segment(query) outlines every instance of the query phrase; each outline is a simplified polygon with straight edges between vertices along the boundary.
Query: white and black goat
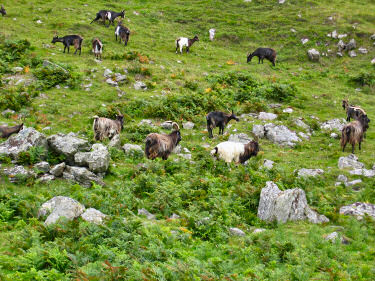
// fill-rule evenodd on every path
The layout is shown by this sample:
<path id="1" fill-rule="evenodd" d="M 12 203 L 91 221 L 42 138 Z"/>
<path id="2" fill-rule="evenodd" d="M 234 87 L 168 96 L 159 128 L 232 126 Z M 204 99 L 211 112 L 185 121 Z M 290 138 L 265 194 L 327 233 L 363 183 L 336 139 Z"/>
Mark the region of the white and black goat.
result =
<path id="1" fill-rule="evenodd" d="M 3 138 L 7 138 L 13 134 L 17 133 L 21 130 L 23 129 L 23 122 L 22 124 L 11 127 L 5 126 L 0 126 L 0 137 Z"/>
<path id="2" fill-rule="evenodd" d="M 180 50 L 181 55 L 183 51 L 183 47 L 186 47 L 186 53 L 188 53 L 190 48 L 194 43 L 194 42 L 199 41 L 199 39 L 197 35 L 195 35 L 194 38 L 190 39 L 185 37 L 181 37 L 177 38 L 175 42 L 176 42 L 176 54 L 178 53 L 178 49 L 180 49 Z"/>
<path id="3" fill-rule="evenodd" d="M 123 115 L 119 113 L 120 114 L 116 115 L 116 119 L 114 120 L 102 117 L 94 116 L 93 128 L 94 132 L 94 139 L 102 141 L 105 137 L 110 139 L 116 135 L 120 133 L 123 128 L 124 117 Z"/>
<path id="4" fill-rule="evenodd" d="M 106 10 L 101 10 L 96 14 L 96 18 L 89 24 L 91 24 L 95 21 L 99 20 L 100 18 L 104 23 L 105 26 L 105 22 L 108 18 L 109 23 L 107 27 L 109 27 L 111 23 L 114 25 L 114 20 L 118 17 L 124 18 L 125 12 L 125 10 L 120 11 L 122 12 L 117 12 Z"/>
<path id="5" fill-rule="evenodd" d="M 160 156 L 163 160 L 167 160 L 169 156 L 181 140 L 180 129 L 177 123 L 173 122 L 172 126 L 174 130 L 169 134 L 164 134 L 152 133 L 147 136 L 145 142 L 145 154 L 147 158 L 152 160 Z"/>
<path id="6" fill-rule="evenodd" d="M 3 5 L 1 5 L 0 12 L 1 15 L 4 16 L 7 14 L 5 9 Z"/>
<path id="7" fill-rule="evenodd" d="M 352 145 L 352 152 L 354 155 L 354 149 L 356 144 L 358 143 L 359 145 L 359 150 L 361 150 L 361 142 L 363 141 L 364 135 L 369 126 L 367 125 L 370 121 L 370 119 L 366 116 L 368 115 L 360 115 L 357 120 L 351 122 L 345 125 L 342 130 L 342 134 L 340 144 L 342 148 L 343 153 L 348 142 Z"/>
<path id="8" fill-rule="evenodd" d="M 119 40 L 120 44 L 122 39 L 123 40 L 126 47 L 128 42 L 130 34 L 130 30 L 126 27 L 122 25 L 122 21 L 120 21 L 116 27 L 115 30 L 115 34 L 116 42 L 118 37 L 119 37 Z"/>
<path id="9" fill-rule="evenodd" d="M 356 120 L 362 115 L 366 115 L 366 112 L 361 108 L 357 106 L 351 105 L 349 105 L 349 103 L 347 99 L 342 101 L 342 106 L 343 108 L 346 112 L 347 116 L 346 120 L 348 121 L 352 118 Z"/>
<path id="10" fill-rule="evenodd" d="M 60 42 L 63 43 L 64 47 L 64 49 L 63 53 L 65 53 L 65 50 L 68 49 L 68 54 L 70 50 L 70 46 L 73 45 L 75 49 L 74 55 L 75 54 L 76 54 L 79 49 L 79 55 L 81 55 L 81 50 L 83 39 L 80 35 L 66 35 L 68 36 L 60 37 L 60 38 L 57 36 L 53 37 L 52 43 Z"/>
<path id="11" fill-rule="evenodd" d="M 226 162 L 229 163 L 233 161 L 236 163 L 241 163 L 241 164 L 245 162 L 253 156 L 257 156 L 259 150 L 259 146 L 258 142 L 253 140 L 246 144 L 241 143 L 237 142 L 232 142 L 228 141 L 220 143 L 211 151 L 211 155 L 216 156 L 220 158 Z"/>
<path id="12" fill-rule="evenodd" d="M 212 130 L 217 127 L 219 127 L 219 134 L 221 133 L 223 136 L 225 126 L 227 125 L 229 121 L 233 119 L 237 121 L 238 123 L 239 119 L 235 115 L 232 110 L 232 114 L 227 114 L 223 112 L 219 111 L 210 112 L 206 117 L 207 123 L 207 128 L 209 135 L 210 139 L 211 138 L 213 137 Z"/>
<path id="13" fill-rule="evenodd" d="M 258 48 L 252 53 L 247 55 L 247 63 L 249 63 L 255 55 L 256 56 L 257 56 L 259 60 L 258 63 L 259 64 L 262 62 L 263 65 L 263 61 L 265 57 L 268 60 L 275 66 L 276 58 L 277 55 L 275 50 L 270 48 Z"/>
<path id="14" fill-rule="evenodd" d="M 96 59 L 99 59 L 100 57 L 100 61 L 102 59 L 103 45 L 101 41 L 97 38 L 94 38 L 92 41 L 92 51 L 94 54 Z"/>

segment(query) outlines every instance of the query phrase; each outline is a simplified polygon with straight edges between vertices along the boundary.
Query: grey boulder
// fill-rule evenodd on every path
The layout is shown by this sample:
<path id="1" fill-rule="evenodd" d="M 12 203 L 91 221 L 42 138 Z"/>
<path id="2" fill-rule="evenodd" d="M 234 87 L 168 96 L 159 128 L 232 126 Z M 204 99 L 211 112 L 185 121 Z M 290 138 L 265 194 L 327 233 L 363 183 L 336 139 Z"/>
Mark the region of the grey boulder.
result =
<path id="1" fill-rule="evenodd" d="M 109 166 L 110 156 L 107 147 L 101 144 L 94 144 L 92 147 L 92 151 L 88 152 L 77 152 L 74 156 L 74 161 L 77 165 L 81 166 L 85 166 L 89 168 L 89 170 L 95 173 L 105 173 L 107 170 Z"/>
<path id="2" fill-rule="evenodd" d="M 91 187 L 92 183 L 93 182 L 94 182 L 99 185 L 104 186 L 105 184 L 102 179 L 84 167 L 80 167 L 66 166 L 66 167 L 63 173 L 63 178 L 77 182 L 83 186 L 87 187 Z"/>
<path id="3" fill-rule="evenodd" d="M 357 202 L 350 205 L 344 206 L 340 208 L 340 214 L 349 215 L 355 216 L 358 219 L 362 219 L 364 215 L 366 215 L 370 216 L 375 219 L 375 206 L 374 204 L 359 202 Z"/>
<path id="4" fill-rule="evenodd" d="M 63 175 L 64 170 L 66 166 L 65 162 L 64 162 L 62 163 L 61 163 L 52 167 L 50 171 L 49 171 L 51 175 L 54 175 L 55 177 L 59 177 Z"/>
<path id="5" fill-rule="evenodd" d="M 244 133 L 238 133 L 240 134 L 236 134 L 230 135 L 228 141 L 232 142 L 236 142 L 246 144 L 250 142 L 251 141 L 253 140 L 246 134 Z"/>
<path id="6" fill-rule="evenodd" d="M 303 168 L 298 171 L 298 176 L 301 177 L 315 177 L 324 173 L 325 172 L 321 169 L 309 169 Z"/>
<path id="7" fill-rule="evenodd" d="M 338 168 L 342 169 L 347 168 L 356 169 L 360 169 L 364 168 L 364 164 L 358 161 L 358 157 L 353 154 L 348 155 L 350 156 L 344 157 L 340 157 L 338 163 Z"/>
<path id="8" fill-rule="evenodd" d="M 344 127 L 346 123 L 345 119 L 341 118 L 342 119 L 335 119 L 329 120 L 321 124 L 320 128 L 324 130 L 328 130 L 333 131 L 331 130 L 336 130 L 341 132 L 342 128 Z"/>
<path id="9" fill-rule="evenodd" d="M 93 208 L 89 208 L 82 214 L 81 215 L 82 219 L 88 222 L 93 223 L 98 225 L 103 224 L 103 222 L 107 216 L 98 210 L 97 210 Z"/>
<path id="10" fill-rule="evenodd" d="M 284 146 L 286 145 L 291 147 L 295 146 L 297 142 L 301 142 L 301 140 L 297 135 L 296 133 L 288 129 L 286 126 L 282 125 L 276 125 L 271 123 L 264 125 L 264 129 L 266 138 L 273 142 Z"/>

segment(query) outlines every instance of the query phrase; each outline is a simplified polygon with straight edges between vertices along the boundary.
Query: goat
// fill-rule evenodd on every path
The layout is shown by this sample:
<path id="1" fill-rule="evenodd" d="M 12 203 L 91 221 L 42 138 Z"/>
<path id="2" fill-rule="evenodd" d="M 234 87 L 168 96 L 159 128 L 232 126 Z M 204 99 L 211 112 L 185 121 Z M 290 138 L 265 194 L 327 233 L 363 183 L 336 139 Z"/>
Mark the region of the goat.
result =
<path id="1" fill-rule="evenodd" d="M 164 134 L 152 133 L 147 136 L 145 142 L 145 154 L 147 158 L 153 160 L 158 157 L 160 157 L 164 160 L 167 160 L 169 156 L 181 140 L 180 129 L 177 123 L 173 122 L 172 126 L 174 130 L 169 134 Z"/>
<path id="2" fill-rule="evenodd" d="M 186 47 L 186 53 L 188 53 L 190 48 L 193 44 L 194 42 L 199 41 L 199 39 L 197 35 L 195 35 L 194 38 L 190 39 L 185 37 L 180 37 L 175 41 L 176 43 L 176 55 L 178 52 L 178 48 L 180 48 L 180 52 L 182 55 L 183 49 L 183 47 Z"/>
<path id="3" fill-rule="evenodd" d="M 219 111 L 210 112 L 206 117 L 207 123 L 207 128 L 209 135 L 210 138 L 214 137 L 213 136 L 212 131 L 215 127 L 219 127 L 219 135 L 224 133 L 224 129 L 228 122 L 233 119 L 237 121 L 238 123 L 239 119 L 234 114 L 232 109 L 232 114 L 227 114 L 223 112 Z"/>
<path id="4" fill-rule="evenodd" d="M 354 152 L 355 144 L 359 143 L 359 150 L 361 150 L 361 143 L 363 139 L 365 133 L 368 128 L 368 124 L 371 120 L 366 116 L 368 115 L 360 115 L 357 120 L 351 122 L 345 125 L 342 130 L 342 134 L 340 144 L 342 148 L 343 152 L 344 152 L 347 143 L 350 143 L 352 146 L 352 152 L 354 155 Z"/>
<path id="5" fill-rule="evenodd" d="M 79 35 L 66 35 L 68 36 L 60 37 L 60 38 L 57 36 L 53 37 L 53 39 L 51 43 L 62 42 L 64 46 L 64 50 L 63 53 L 65 53 L 65 50 L 68 49 L 68 54 L 70 50 L 70 46 L 73 45 L 75 49 L 74 55 L 75 54 L 76 54 L 79 49 L 79 55 L 81 55 L 81 49 L 83 38 Z"/>
<path id="6" fill-rule="evenodd" d="M 115 32 L 116 42 L 119 35 L 119 40 L 120 44 L 122 39 L 123 40 L 126 47 L 128 42 L 130 34 L 130 30 L 126 27 L 122 25 L 122 21 L 120 21 L 116 27 L 115 30 Z"/>
<path id="7" fill-rule="evenodd" d="M 13 134 L 17 133 L 21 130 L 23 129 L 23 122 L 22 124 L 11 127 L 5 126 L 0 126 L 0 130 L 1 138 L 7 138 Z"/>
<path id="8" fill-rule="evenodd" d="M 257 56 L 259 60 L 258 64 L 260 64 L 261 61 L 263 65 L 263 61 L 265 57 L 268 60 L 275 66 L 276 58 L 277 55 L 275 50 L 270 48 L 258 48 L 252 53 L 247 55 L 247 63 L 249 63 L 255 55 L 256 56 Z"/>
<path id="9" fill-rule="evenodd" d="M 99 57 L 101 61 L 102 57 L 103 46 L 102 42 L 97 38 L 94 38 L 92 41 L 92 51 L 94 54 L 96 59 L 99 59 Z"/>
<path id="10" fill-rule="evenodd" d="M 114 135 L 120 134 L 120 133 L 123 128 L 124 115 L 120 114 L 116 115 L 116 119 L 114 120 L 102 117 L 94 116 L 93 128 L 94 132 L 94 138 L 96 141 L 98 140 L 102 141 L 105 137 L 106 138 L 112 139 Z"/>
<path id="11" fill-rule="evenodd" d="M 358 119 L 360 115 L 366 115 L 366 112 L 361 108 L 356 106 L 350 105 L 347 99 L 342 101 L 342 106 L 345 111 L 346 109 L 347 117 L 346 121 L 350 121 L 350 118 L 352 118 L 356 120 Z"/>
<path id="12" fill-rule="evenodd" d="M 257 156 L 259 150 L 259 146 L 258 142 L 253 140 L 246 144 L 241 143 L 237 142 L 232 142 L 228 141 L 220 143 L 211 151 L 211 155 L 216 156 L 216 155 L 223 160 L 228 163 L 232 162 L 239 163 L 243 164 L 245 162 L 253 156 Z"/>
<path id="13" fill-rule="evenodd" d="M 0 14 L 2 14 L 2 16 L 5 16 L 7 14 L 5 9 L 3 5 L 1 5 Z"/>
<path id="14" fill-rule="evenodd" d="M 101 19 L 104 23 L 105 26 L 105 22 L 107 18 L 109 22 L 109 23 L 107 27 L 109 27 L 111 23 L 114 25 L 114 21 L 117 17 L 121 16 L 121 18 L 124 18 L 125 12 L 123 9 L 120 13 L 112 11 L 105 10 L 101 10 L 96 14 L 96 18 L 89 24 L 92 24 L 93 22 L 98 20 Z"/>

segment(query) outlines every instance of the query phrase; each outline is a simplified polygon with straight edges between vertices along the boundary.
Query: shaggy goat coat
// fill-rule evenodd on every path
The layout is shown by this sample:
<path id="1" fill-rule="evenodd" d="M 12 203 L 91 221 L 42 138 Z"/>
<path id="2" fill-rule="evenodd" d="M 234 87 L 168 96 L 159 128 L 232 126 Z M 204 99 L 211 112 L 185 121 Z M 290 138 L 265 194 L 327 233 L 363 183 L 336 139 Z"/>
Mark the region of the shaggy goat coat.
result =
<path id="1" fill-rule="evenodd" d="M 252 156 L 256 156 L 259 150 L 258 142 L 252 141 L 246 144 L 235 142 L 226 141 L 218 144 L 211 152 L 211 155 L 218 155 L 218 157 L 228 163 L 233 161 L 236 163 L 243 163 L 247 160 Z"/>
<path id="2" fill-rule="evenodd" d="M 344 126 L 342 130 L 342 134 L 340 144 L 344 152 L 346 144 L 349 143 L 352 145 L 352 153 L 354 153 L 354 149 L 357 142 L 359 146 L 359 150 L 361 150 L 361 142 L 363 141 L 364 135 L 366 131 L 368 128 L 368 124 L 370 121 L 370 119 L 368 119 L 367 115 L 361 115 L 358 120 L 353 121 Z"/>
<path id="3" fill-rule="evenodd" d="M 110 138 L 110 139 L 121 132 L 123 125 L 123 116 L 118 116 L 116 120 L 114 120 L 102 117 L 94 116 L 93 128 L 94 132 L 94 136 L 95 140 L 102 140 L 105 138 Z"/>

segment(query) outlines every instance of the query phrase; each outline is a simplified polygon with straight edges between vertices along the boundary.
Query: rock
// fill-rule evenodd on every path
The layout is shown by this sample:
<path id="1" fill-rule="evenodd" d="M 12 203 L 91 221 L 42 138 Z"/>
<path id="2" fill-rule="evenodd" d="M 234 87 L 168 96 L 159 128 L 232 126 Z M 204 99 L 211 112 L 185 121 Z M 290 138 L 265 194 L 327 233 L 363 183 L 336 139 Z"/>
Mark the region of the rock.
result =
<path id="1" fill-rule="evenodd" d="M 78 152 L 85 152 L 90 150 L 90 146 L 87 140 L 80 139 L 72 132 L 66 135 L 59 133 L 60 134 L 53 135 L 47 138 L 48 142 L 50 148 L 57 153 L 65 156 L 67 164 L 74 164 L 74 155 Z"/>
<path id="2" fill-rule="evenodd" d="M 112 86 L 116 86 L 119 84 L 111 78 L 108 78 L 106 81 L 106 83 Z"/>
<path id="3" fill-rule="evenodd" d="M 144 215 L 148 218 L 146 219 L 153 220 L 157 217 L 156 216 L 152 214 L 148 211 L 146 209 L 142 208 L 143 209 L 138 209 L 138 215 Z"/>
<path id="4" fill-rule="evenodd" d="M 216 29 L 212 28 L 209 30 L 209 35 L 210 41 L 213 41 L 215 36 Z"/>
<path id="5" fill-rule="evenodd" d="M 339 57 L 343 57 L 343 54 L 341 52 L 337 52 L 336 55 Z"/>
<path id="6" fill-rule="evenodd" d="M 65 162 L 59 164 L 54 166 L 49 172 L 56 177 L 59 177 L 63 175 L 64 170 L 66 166 Z"/>
<path id="7" fill-rule="evenodd" d="M 302 189 L 295 188 L 282 191 L 271 181 L 267 181 L 266 186 L 261 191 L 260 200 L 258 210 L 258 217 L 263 220 L 268 221 L 275 221 L 283 223 L 289 221 L 308 220 L 312 223 L 321 223 L 330 221 L 324 215 L 320 215 L 314 211 L 308 206 L 305 193 Z"/>
<path id="8" fill-rule="evenodd" d="M 338 240 L 343 244 L 347 244 L 348 242 L 349 241 L 342 236 L 338 234 L 340 233 L 334 232 L 331 233 L 324 237 L 324 239 L 333 243 L 337 240 Z"/>
<path id="9" fill-rule="evenodd" d="M 335 119 L 329 120 L 321 124 L 320 128 L 324 130 L 328 130 L 333 131 L 331 130 L 336 130 L 341 132 L 342 128 L 344 127 L 346 123 L 345 119 L 341 118 L 343 119 Z"/>
<path id="10" fill-rule="evenodd" d="M 20 165 L 9 168 L 4 168 L 2 172 L 5 175 L 9 177 L 10 182 L 15 183 L 21 182 L 26 180 L 26 179 L 31 177 L 35 175 L 30 171 L 25 169 L 23 166 Z"/>
<path id="11" fill-rule="evenodd" d="M 309 135 L 302 132 L 299 132 L 298 135 L 302 138 L 308 140 L 310 140 L 310 136 Z"/>
<path id="12" fill-rule="evenodd" d="M 355 180 L 348 182 L 345 183 L 345 186 L 349 187 L 352 186 L 362 183 L 362 180 L 360 179 L 356 179 L 358 180 Z"/>
<path id="13" fill-rule="evenodd" d="M 291 28 L 290 31 L 294 33 L 298 32 L 293 28 Z"/>
<path id="14" fill-rule="evenodd" d="M 1 116 L 7 117 L 12 115 L 15 114 L 15 111 L 10 109 L 8 109 L 4 110 L 1 114 L 3 115 Z"/>
<path id="15" fill-rule="evenodd" d="M 48 174 L 46 174 L 42 176 L 38 179 L 39 182 L 43 182 L 46 183 L 44 182 L 49 182 L 55 179 L 55 176 Z"/>
<path id="16" fill-rule="evenodd" d="M 241 229 L 237 228 L 229 228 L 229 230 L 232 236 L 245 236 L 245 231 L 244 233 Z"/>
<path id="17" fill-rule="evenodd" d="M 248 142 L 252 141 L 252 137 L 251 139 L 247 134 L 243 133 L 239 133 L 241 134 L 236 134 L 230 135 L 228 141 L 235 142 L 237 142 L 245 144 L 250 143 Z"/>
<path id="18" fill-rule="evenodd" d="M 124 150 L 125 154 L 143 154 L 143 150 L 141 146 L 140 145 L 132 144 L 124 144 L 122 148 Z"/>
<path id="19" fill-rule="evenodd" d="M 254 125 L 252 131 L 253 134 L 259 138 L 263 138 L 265 134 L 264 126 L 262 125 Z"/>
<path id="20" fill-rule="evenodd" d="M 320 55 L 319 51 L 318 51 L 315 49 L 312 49 L 308 50 L 308 56 L 311 61 L 316 62 L 320 60 Z"/>
<path id="21" fill-rule="evenodd" d="M 349 215 L 355 216 L 358 219 L 362 219 L 364 215 L 366 215 L 370 216 L 375 219 L 375 206 L 374 204 L 359 202 L 357 202 L 350 205 L 344 206 L 340 208 L 340 214 Z"/>
<path id="22" fill-rule="evenodd" d="M 64 171 L 63 174 L 63 178 L 66 179 L 78 182 L 80 184 L 85 187 L 91 187 L 92 183 L 93 182 L 94 182 L 99 185 L 104 186 L 105 184 L 102 179 L 84 167 L 66 166 Z"/>
<path id="23" fill-rule="evenodd" d="M 58 65 L 47 60 L 44 60 L 43 62 L 43 66 L 46 67 L 58 68 L 62 70 L 67 74 L 69 73 L 69 71 L 59 65 Z"/>
<path id="24" fill-rule="evenodd" d="M 375 175 L 375 170 L 361 169 L 355 169 L 348 172 L 353 175 L 361 175 L 367 177 L 374 177 Z"/>
<path id="25" fill-rule="evenodd" d="M 195 124 L 192 122 L 185 122 L 187 123 L 183 123 L 183 127 L 184 129 L 188 129 L 189 130 L 194 128 Z"/>
<path id="26" fill-rule="evenodd" d="M 121 135 L 117 134 L 115 135 L 114 135 L 108 145 L 108 147 L 120 148 L 121 146 L 121 141 L 120 136 Z"/>
<path id="27" fill-rule="evenodd" d="M 357 55 L 355 51 L 354 50 L 350 50 L 352 51 L 349 51 L 348 55 L 351 57 L 356 57 Z"/>
<path id="28" fill-rule="evenodd" d="M 261 120 L 273 120 L 277 118 L 278 116 L 276 114 L 272 113 L 260 112 L 258 118 Z"/>
<path id="29" fill-rule="evenodd" d="M 90 209 L 86 209 L 86 211 L 81 215 L 82 219 L 88 222 L 93 223 L 99 225 L 103 224 L 104 219 L 108 216 L 104 214 L 98 210 L 97 210 L 93 208 L 88 208 Z"/>
<path id="30" fill-rule="evenodd" d="M 311 128 L 300 119 L 296 119 L 295 121 L 294 119 L 294 123 L 297 124 L 295 125 L 306 130 L 308 130 Z"/>
<path id="31" fill-rule="evenodd" d="M 180 154 L 182 149 L 180 144 L 176 146 L 172 152 L 176 154 Z"/>
<path id="32" fill-rule="evenodd" d="M 138 125 L 138 126 L 142 126 L 147 125 L 152 127 L 154 126 L 152 120 L 148 119 L 144 119 L 140 121 Z"/>
<path id="33" fill-rule="evenodd" d="M 22 130 L 17 134 L 11 136 L 4 142 L 0 144 L 0 154 L 4 154 L 9 157 L 16 159 L 18 159 L 19 153 L 28 151 L 32 147 L 36 148 L 37 147 L 41 147 L 47 151 L 47 141 L 45 135 L 37 131 L 33 128 L 24 126 Z"/>
<path id="34" fill-rule="evenodd" d="M 303 168 L 299 170 L 298 171 L 298 176 L 301 177 L 315 177 L 324 173 L 325 172 L 321 169 L 307 169 Z"/>
<path id="35" fill-rule="evenodd" d="M 41 20 L 37 20 L 36 23 L 38 24 L 42 24 L 42 21 Z"/>
<path id="36" fill-rule="evenodd" d="M 279 0 L 279 4 L 284 4 L 285 2 L 285 0 Z"/>
<path id="37" fill-rule="evenodd" d="M 331 132 L 330 137 L 336 139 L 339 137 L 338 134 L 334 133 L 332 133 Z"/>
<path id="38" fill-rule="evenodd" d="M 370 39 L 375 40 L 375 34 L 374 34 L 370 36 Z"/>
<path id="39" fill-rule="evenodd" d="M 17 73 L 23 72 L 23 68 L 21 67 L 14 67 L 10 70 L 12 70 L 12 72 Z"/>
<path id="40" fill-rule="evenodd" d="M 347 34 L 340 34 L 337 36 L 339 40 L 340 39 L 347 37 Z"/>
<path id="41" fill-rule="evenodd" d="M 173 125 L 173 121 L 166 121 L 164 122 L 160 125 L 163 129 L 170 130 L 173 128 L 172 123 Z"/>
<path id="42" fill-rule="evenodd" d="M 92 147 L 92 151 L 90 152 L 77 152 L 74 156 L 74 161 L 77 165 L 81 166 L 85 166 L 89 168 L 89 170 L 95 173 L 105 173 L 107 170 L 109 166 L 110 156 L 107 147 L 101 144 L 96 143 Z"/>
<path id="43" fill-rule="evenodd" d="M 118 74 L 120 75 L 116 75 L 116 81 L 119 82 L 125 82 L 123 81 L 127 80 L 127 76 L 125 75 L 124 75 Z"/>
<path id="44" fill-rule="evenodd" d="M 293 109 L 291 108 L 285 108 L 287 109 L 283 109 L 284 114 L 285 113 L 289 113 L 290 115 L 293 111 Z"/>
<path id="45" fill-rule="evenodd" d="M 35 165 L 34 167 L 40 171 L 47 173 L 50 171 L 50 166 L 48 162 L 42 161 L 44 162 L 40 162 L 36 164 Z"/>
<path id="46" fill-rule="evenodd" d="M 103 74 L 104 77 L 108 78 L 112 76 L 113 72 L 109 69 L 105 69 L 104 73 Z"/>
<path id="47" fill-rule="evenodd" d="M 296 142 L 301 142 L 301 140 L 296 134 L 296 133 L 288 129 L 286 126 L 282 125 L 276 125 L 271 123 L 264 125 L 265 134 L 266 138 L 273 142 L 282 145 L 292 146 L 291 147 L 295 146 Z"/>
<path id="48" fill-rule="evenodd" d="M 366 48 L 360 47 L 358 50 L 359 53 L 363 54 L 367 54 L 368 52 L 368 50 Z"/>
<path id="49" fill-rule="evenodd" d="M 53 224 L 57 222 L 59 218 L 64 217 L 69 220 L 73 220 L 74 218 L 78 217 L 83 213 L 85 209 L 84 205 L 81 204 L 77 201 L 69 197 L 61 196 L 57 196 L 44 203 L 41 207 L 38 212 L 38 217 L 43 217 L 49 214 L 45 222 L 46 226 L 47 225 Z"/>
<path id="50" fill-rule="evenodd" d="M 190 154 L 179 154 L 177 155 L 187 160 L 191 160 L 192 159 L 192 155 Z"/>
<path id="51" fill-rule="evenodd" d="M 307 43 L 309 40 L 308 38 L 303 38 L 302 37 L 301 42 L 303 45 Z"/>
<path id="52" fill-rule="evenodd" d="M 337 177 L 337 181 L 344 182 L 344 183 L 348 181 L 348 178 L 344 175 L 340 175 Z"/>
<path id="53" fill-rule="evenodd" d="M 141 81 L 136 81 L 133 86 L 134 86 L 134 89 L 137 90 L 141 90 L 141 89 L 143 90 L 147 90 L 147 88 L 146 84 Z"/>
<path id="54" fill-rule="evenodd" d="M 262 167 L 268 169 L 272 169 L 274 164 L 274 161 L 265 159 L 263 163 Z"/>
<path id="55" fill-rule="evenodd" d="M 350 156 L 344 157 L 340 157 L 338 163 L 338 168 L 340 169 L 349 168 L 356 169 L 360 169 L 364 168 L 364 164 L 360 162 L 358 162 L 358 157 L 353 154 L 348 155 Z"/>
<path id="56" fill-rule="evenodd" d="M 332 38 L 336 39 L 338 35 L 336 30 L 332 31 L 331 33 L 327 34 L 327 36 Z"/>
<path id="57" fill-rule="evenodd" d="M 375 65 L 375 59 L 374 57 L 371 61 L 371 64 L 374 65 Z"/>
<path id="58" fill-rule="evenodd" d="M 268 104 L 268 106 L 272 109 L 279 108 L 283 105 L 276 103 L 272 104 Z M 248 114 L 250 115 L 253 113 Z"/>
<path id="59" fill-rule="evenodd" d="M 344 40 L 340 40 L 337 45 L 339 53 L 340 52 L 341 52 L 346 48 L 346 44 L 342 41 Z"/>
<path id="60" fill-rule="evenodd" d="M 356 48 L 356 41 L 353 39 L 352 38 L 346 46 L 345 49 L 349 51 L 350 51 Z"/>
<path id="61" fill-rule="evenodd" d="M 174 213 L 173 213 L 169 219 L 173 220 L 176 219 L 180 219 L 180 216 Z"/>
<path id="62" fill-rule="evenodd" d="M 265 231 L 267 230 L 262 228 L 258 228 L 254 230 L 253 233 L 254 234 L 260 233 Z"/>

